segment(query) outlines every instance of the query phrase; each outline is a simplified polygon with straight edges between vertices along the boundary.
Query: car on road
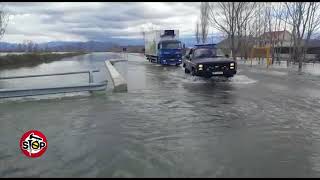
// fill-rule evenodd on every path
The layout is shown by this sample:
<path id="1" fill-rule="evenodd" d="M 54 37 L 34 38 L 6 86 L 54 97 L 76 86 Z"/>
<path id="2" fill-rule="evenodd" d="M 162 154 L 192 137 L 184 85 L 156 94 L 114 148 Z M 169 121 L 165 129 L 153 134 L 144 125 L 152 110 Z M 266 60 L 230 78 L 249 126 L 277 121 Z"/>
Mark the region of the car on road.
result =
<path id="1" fill-rule="evenodd" d="M 196 45 L 196 47 L 192 48 L 191 48 L 187 51 L 185 56 L 183 60 L 183 66 L 185 70 L 185 73 L 191 73 L 191 75 L 196 76 L 200 76 L 204 77 L 209 78 L 213 76 L 221 76 L 229 78 L 234 76 L 237 72 L 237 62 L 227 56 L 219 56 L 218 54 L 218 50 L 215 44 L 207 44 L 205 45 Z"/>

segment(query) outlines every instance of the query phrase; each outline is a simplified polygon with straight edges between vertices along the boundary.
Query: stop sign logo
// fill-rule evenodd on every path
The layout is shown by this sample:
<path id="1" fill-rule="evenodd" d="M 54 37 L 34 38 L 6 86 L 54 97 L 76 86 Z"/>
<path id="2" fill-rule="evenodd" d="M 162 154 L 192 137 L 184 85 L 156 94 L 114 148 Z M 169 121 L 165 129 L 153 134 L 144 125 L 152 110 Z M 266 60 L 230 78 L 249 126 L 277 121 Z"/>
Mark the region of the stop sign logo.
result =
<path id="1" fill-rule="evenodd" d="M 24 154 L 28 157 L 34 158 L 42 156 L 45 152 L 47 150 L 48 144 L 46 137 L 42 132 L 35 130 L 31 130 L 23 134 L 20 140 L 20 148 Z"/>

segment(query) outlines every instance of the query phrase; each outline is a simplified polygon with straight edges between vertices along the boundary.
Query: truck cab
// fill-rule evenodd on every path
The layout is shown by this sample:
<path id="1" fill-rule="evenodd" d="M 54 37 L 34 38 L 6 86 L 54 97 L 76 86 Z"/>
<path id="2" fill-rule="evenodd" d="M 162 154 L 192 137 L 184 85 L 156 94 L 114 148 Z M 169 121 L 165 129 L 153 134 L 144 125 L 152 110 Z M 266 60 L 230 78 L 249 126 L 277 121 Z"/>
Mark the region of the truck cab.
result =
<path id="1" fill-rule="evenodd" d="M 158 43 L 158 57 L 157 61 L 159 64 L 170 65 L 180 65 L 182 62 L 182 46 L 181 41 L 177 40 L 163 40 Z"/>

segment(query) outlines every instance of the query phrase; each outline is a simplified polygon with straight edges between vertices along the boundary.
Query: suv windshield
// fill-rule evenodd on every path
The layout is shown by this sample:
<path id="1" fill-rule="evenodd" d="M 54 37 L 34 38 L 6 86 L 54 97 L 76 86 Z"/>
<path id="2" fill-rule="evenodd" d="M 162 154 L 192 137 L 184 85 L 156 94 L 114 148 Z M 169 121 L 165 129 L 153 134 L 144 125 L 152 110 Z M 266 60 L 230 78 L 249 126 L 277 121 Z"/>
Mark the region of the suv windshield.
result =
<path id="1" fill-rule="evenodd" d="M 199 49 L 195 49 L 194 52 L 194 58 L 205 58 L 216 57 L 217 55 L 216 49 L 200 48 Z"/>
<path id="2" fill-rule="evenodd" d="M 164 49 L 180 49 L 181 47 L 181 43 L 179 42 L 165 42 L 161 43 L 161 48 Z"/>

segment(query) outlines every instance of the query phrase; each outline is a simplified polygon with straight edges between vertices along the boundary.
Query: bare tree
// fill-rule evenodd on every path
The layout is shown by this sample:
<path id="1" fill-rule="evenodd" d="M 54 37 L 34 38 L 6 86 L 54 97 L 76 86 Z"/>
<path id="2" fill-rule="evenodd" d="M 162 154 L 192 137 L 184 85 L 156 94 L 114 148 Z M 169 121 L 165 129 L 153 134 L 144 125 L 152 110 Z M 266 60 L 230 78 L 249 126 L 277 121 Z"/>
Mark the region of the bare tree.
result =
<path id="1" fill-rule="evenodd" d="M 239 38 L 237 46 L 239 47 L 241 58 L 243 58 L 247 59 L 249 56 L 249 54 L 254 45 L 254 36 L 257 34 L 256 29 L 254 22 L 256 21 L 257 14 L 256 5 L 257 4 L 253 3 L 248 5 L 249 8 L 244 9 L 242 14 L 240 14 L 238 22 L 242 22 L 241 24 L 237 24 L 238 28 L 237 30 L 238 32 L 238 36 Z"/>
<path id="2" fill-rule="evenodd" d="M 0 5 L 0 41 L 5 33 L 6 28 L 9 20 L 9 16 L 7 12 L 4 11 L 4 6 L 2 5 Z"/>
<path id="3" fill-rule="evenodd" d="M 23 51 L 22 46 L 22 44 L 20 42 L 17 46 L 16 52 L 17 51 L 18 52 L 22 52 Z"/>
<path id="4" fill-rule="evenodd" d="M 283 50 L 284 46 L 292 46 L 289 44 L 293 41 L 292 40 L 288 40 L 286 35 L 288 35 L 288 12 L 285 3 L 281 2 L 267 2 L 263 4 L 265 5 L 263 9 L 265 18 L 265 22 L 264 27 L 266 27 L 264 30 L 264 34 L 262 44 L 269 45 L 270 47 L 271 52 L 272 64 L 276 59 L 280 64 L 280 55 L 284 49 Z M 289 66 L 289 64 L 290 58 L 287 58 L 287 66 Z M 290 47 L 289 49 L 288 48 L 290 54 Z"/>
<path id="5" fill-rule="evenodd" d="M 4 10 L 4 6 L 0 4 L 0 40 L 1 40 L 5 33 L 5 32 L 9 18 L 8 13 L 7 14 Z"/>
<path id="6" fill-rule="evenodd" d="M 319 14 L 320 3 L 317 3 L 313 2 L 310 6 L 310 11 L 308 15 L 309 15 L 309 21 L 307 22 L 306 35 L 304 47 L 303 60 L 304 60 L 307 53 L 309 42 L 309 41 L 315 32 L 316 31 L 319 29 L 320 23 L 320 12 Z"/>
<path id="7" fill-rule="evenodd" d="M 28 40 L 24 41 L 24 42 L 26 49 L 26 51 L 30 53 L 34 51 L 34 45 L 33 41 L 29 40 Z"/>
<path id="8" fill-rule="evenodd" d="M 145 29 L 146 28 L 142 27 L 140 29 L 141 36 L 142 34 L 143 41 L 145 41 Z"/>
<path id="9" fill-rule="evenodd" d="M 23 40 L 22 45 L 22 52 L 27 52 L 27 42 L 28 44 L 27 40 Z"/>
<path id="10" fill-rule="evenodd" d="M 276 4 L 272 6 L 273 11 L 274 27 L 274 31 L 278 31 L 283 30 L 282 36 L 276 36 L 275 39 L 272 39 L 273 43 L 272 44 L 273 49 L 274 47 L 274 51 L 272 51 L 272 58 L 274 58 L 276 56 L 277 61 L 280 63 L 280 54 L 282 50 L 284 45 L 288 45 L 289 44 L 285 44 L 286 40 L 287 40 L 285 36 L 287 31 L 288 19 L 288 14 L 287 9 L 284 3 L 280 2 L 282 3 L 273 3 Z M 287 66 L 289 66 L 289 62 L 290 58 L 288 58 L 287 61 Z"/>
<path id="11" fill-rule="evenodd" d="M 44 48 L 44 52 L 49 52 L 49 47 L 47 43 L 46 43 Z"/>
<path id="12" fill-rule="evenodd" d="M 300 72 L 302 69 L 302 63 L 305 59 L 305 56 L 307 49 L 309 41 L 314 32 L 319 28 L 320 23 L 319 4 L 318 2 L 293 2 L 289 3 L 286 3 L 287 10 L 289 15 L 289 22 L 288 22 L 292 29 L 293 43 L 293 47 L 292 57 L 295 62 L 300 62 L 298 67 Z"/>
<path id="13" fill-rule="evenodd" d="M 262 33 L 263 34 L 264 33 L 265 25 L 265 17 L 264 13 L 265 3 L 260 2 L 262 3 L 257 3 L 256 8 L 255 8 L 253 13 L 252 18 L 249 24 L 249 31 L 251 36 L 252 36 L 251 45 L 252 47 L 250 48 L 256 47 L 260 47 L 264 46 Z M 259 65 L 260 63 L 261 58 L 259 55 Z M 249 53 L 251 54 L 251 48 Z"/>
<path id="14" fill-rule="evenodd" d="M 236 59 L 236 55 L 238 51 L 241 44 L 240 39 L 245 36 L 249 21 L 253 16 L 256 4 L 251 2 L 212 2 L 209 6 L 209 19 L 214 28 L 223 33 L 227 34 L 228 38 L 230 41 L 230 47 L 231 53 L 233 58 Z"/>
<path id="15" fill-rule="evenodd" d="M 254 43 L 256 47 L 265 47 L 269 45 L 271 54 L 272 64 L 276 58 L 280 63 L 280 54 L 283 49 L 284 44 L 286 47 L 292 41 L 288 41 L 287 37 L 288 21 L 288 16 L 287 9 L 285 3 L 273 2 L 272 3 L 268 2 L 258 3 L 256 10 L 254 14 L 253 23 L 248 23 L 253 25 L 255 39 L 255 43 Z M 287 60 L 287 64 L 289 64 L 289 57 Z M 260 63 L 260 56 L 259 61 Z"/>
<path id="16" fill-rule="evenodd" d="M 265 34 L 265 40 L 270 47 L 271 53 L 271 59 L 273 62 L 274 56 L 274 47 L 275 39 L 277 36 L 277 32 L 274 32 L 273 25 L 276 24 L 274 21 L 273 15 L 272 6 L 271 2 L 267 3 L 266 4 L 265 11 L 265 15 L 267 27 L 267 30 L 268 34 Z"/>
<path id="17" fill-rule="evenodd" d="M 212 2 L 209 7 L 210 9 L 209 13 L 210 17 L 210 21 L 214 28 L 223 33 L 227 34 L 228 40 L 230 40 L 230 45 L 231 55 L 235 60 L 235 53 L 234 55 L 235 48 L 235 44 L 236 24 L 236 15 L 237 9 L 235 3 L 236 2 Z"/>
<path id="18" fill-rule="evenodd" d="M 276 2 L 269 3 L 271 2 L 267 3 L 265 3 L 266 5 L 265 10 L 264 8 L 268 34 L 265 37 L 265 42 L 270 46 L 272 65 L 276 59 L 280 64 L 280 52 L 282 49 L 286 37 L 285 36 L 287 32 L 287 23 L 288 15 L 286 11 L 286 6 L 285 8 L 284 3 Z"/>
<path id="19" fill-rule="evenodd" d="M 200 19 L 201 33 L 201 37 L 202 43 L 206 43 L 207 41 L 208 32 L 209 24 L 209 2 L 201 2 L 200 11 Z"/>
<path id="20" fill-rule="evenodd" d="M 36 43 L 34 43 L 33 48 L 33 52 L 39 52 L 39 45 Z"/>
<path id="21" fill-rule="evenodd" d="M 268 44 L 270 48 L 271 52 L 271 56 L 272 64 L 273 64 L 275 56 L 276 51 L 275 47 L 277 43 L 278 43 L 280 39 L 279 38 L 281 33 L 279 32 L 279 28 L 281 21 L 282 12 L 283 11 L 279 10 L 278 2 L 277 4 L 273 4 L 272 2 L 267 2 L 265 8 L 264 7 L 265 13 L 265 17 L 267 30 L 267 34 L 264 36 L 266 44 Z"/>
<path id="22" fill-rule="evenodd" d="M 195 36 L 197 44 L 201 43 L 200 42 L 200 25 L 198 20 L 196 23 L 195 32 Z"/>

